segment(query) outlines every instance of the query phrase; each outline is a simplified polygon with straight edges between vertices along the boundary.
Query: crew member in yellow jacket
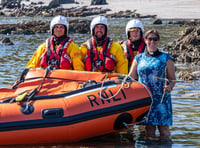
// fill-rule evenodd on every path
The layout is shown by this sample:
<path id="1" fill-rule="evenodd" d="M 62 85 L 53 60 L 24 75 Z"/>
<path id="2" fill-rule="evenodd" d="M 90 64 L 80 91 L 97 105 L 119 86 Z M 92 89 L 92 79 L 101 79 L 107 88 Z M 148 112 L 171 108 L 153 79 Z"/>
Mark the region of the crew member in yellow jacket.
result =
<path id="1" fill-rule="evenodd" d="M 126 26 L 126 30 L 125 28 L 127 38 L 123 43 L 122 45 L 121 45 L 128 60 L 128 65 L 129 71 L 132 64 L 133 60 L 136 55 L 141 53 L 145 51 L 146 45 L 145 41 L 143 37 L 144 32 L 144 28 L 142 22 L 138 19 L 133 19 L 129 21 Z"/>
<path id="2" fill-rule="evenodd" d="M 86 71 L 107 72 L 113 72 L 123 74 L 128 74 L 128 61 L 125 57 L 123 50 L 119 43 L 115 42 L 110 38 L 107 36 L 108 26 L 107 19 L 103 16 L 98 16 L 93 19 L 90 25 L 90 28 L 92 36 L 91 38 L 86 41 L 88 42 L 83 43 L 80 48 L 82 56 L 82 59 L 85 64 L 85 69 Z"/>
<path id="3" fill-rule="evenodd" d="M 65 16 L 57 15 L 59 16 L 54 17 L 51 22 L 50 24 L 50 28 L 52 36 L 47 39 L 45 43 L 41 44 L 37 49 L 32 57 L 26 66 L 26 68 L 36 68 L 38 67 L 45 68 L 51 65 L 53 67 L 57 69 L 69 69 L 80 70 L 84 70 L 84 64 L 81 59 L 81 53 L 77 44 L 75 44 L 71 38 L 68 35 L 69 24 Z"/>

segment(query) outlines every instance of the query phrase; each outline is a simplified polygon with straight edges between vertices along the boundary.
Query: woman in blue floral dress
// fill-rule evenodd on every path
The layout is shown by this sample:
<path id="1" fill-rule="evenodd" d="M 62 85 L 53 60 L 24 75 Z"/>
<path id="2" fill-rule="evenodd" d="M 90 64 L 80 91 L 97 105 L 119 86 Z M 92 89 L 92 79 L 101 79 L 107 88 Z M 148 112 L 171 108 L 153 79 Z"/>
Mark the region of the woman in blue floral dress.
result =
<path id="1" fill-rule="evenodd" d="M 146 123 L 144 123 L 145 127 L 145 140 L 156 140 L 169 139 L 170 135 L 170 131 L 168 127 L 172 125 L 172 108 L 171 97 L 170 93 L 175 85 L 175 81 L 171 81 L 176 79 L 175 74 L 174 60 L 173 57 L 166 53 L 159 51 L 157 47 L 160 40 L 159 33 L 155 30 L 148 30 L 145 36 L 145 42 L 147 46 L 146 51 L 136 56 L 131 67 L 129 75 L 134 78 L 138 78 L 138 80 L 148 86 L 152 93 L 153 102 L 148 119 Z M 156 137 L 156 128 L 158 128 L 160 134 L 160 138 Z M 169 79 L 168 83 L 157 78 Z M 161 105 L 162 96 L 164 96 L 163 104 L 159 107 L 160 103 Z"/>

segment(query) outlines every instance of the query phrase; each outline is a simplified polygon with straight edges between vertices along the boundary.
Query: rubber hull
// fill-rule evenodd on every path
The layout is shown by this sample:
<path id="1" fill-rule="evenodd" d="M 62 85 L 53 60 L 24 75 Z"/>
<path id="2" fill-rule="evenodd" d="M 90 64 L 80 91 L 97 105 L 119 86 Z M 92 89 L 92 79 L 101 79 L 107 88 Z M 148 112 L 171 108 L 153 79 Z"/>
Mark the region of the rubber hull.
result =
<path id="1" fill-rule="evenodd" d="M 124 123 L 135 123 L 143 119 L 143 117 L 149 110 L 151 103 L 151 94 L 147 87 L 138 82 L 126 79 L 126 77 L 116 74 L 106 74 L 87 72 L 56 70 L 48 72 L 44 78 L 45 70 L 39 69 L 30 69 L 25 76 L 25 80 L 19 84 L 17 88 L 0 88 L 0 138 L 1 136 L 0 145 L 11 144 L 49 143 L 62 142 L 74 142 L 89 138 L 106 134 L 118 132 L 124 129 Z M 41 86 L 40 90 L 32 96 L 30 98 L 30 93 L 39 86 Z"/>

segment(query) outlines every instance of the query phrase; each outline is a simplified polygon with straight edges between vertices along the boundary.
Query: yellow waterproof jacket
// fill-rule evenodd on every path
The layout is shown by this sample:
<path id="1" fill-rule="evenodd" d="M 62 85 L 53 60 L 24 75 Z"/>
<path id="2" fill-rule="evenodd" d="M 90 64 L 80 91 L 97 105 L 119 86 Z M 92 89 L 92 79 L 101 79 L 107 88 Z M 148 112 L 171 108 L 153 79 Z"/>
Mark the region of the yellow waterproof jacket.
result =
<path id="1" fill-rule="evenodd" d="M 122 49 L 122 48 L 119 43 L 116 42 L 112 42 L 110 49 L 110 55 L 111 53 L 114 57 L 115 55 L 116 63 L 115 71 L 112 72 L 114 72 L 122 74 L 128 74 L 128 60 L 125 58 L 124 53 Z M 87 51 L 88 51 L 87 46 L 88 42 L 86 42 L 80 46 L 80 48 L 82 56 L 82 60 L 84 61 L 85 57 L 86 59 Z M 99 52 L 102 48 L 102 46 L 98 46 L 100 47 L 96 47 Z"/>
<path id="2" fill-rule="evenodd" d="M 66 52 L 70 57 L 72 60 L 73 64 L 73 68 L 74 70 L 78 70 L 83 71 L 84 69 L 84 64 L 81 59 L 81 53 L 77 44 L 76 44 L 72 41 L 69 45 Z M 40 45 L 37 49 L 32 57 L 29 61 L 26 66 L 26 68 L 36 68 L 40 67 L 40 60 L 44 53 L 46 49 L 46 43 L 44 43 Z M 56 46 L 55 48 L 57 48 Z"/>

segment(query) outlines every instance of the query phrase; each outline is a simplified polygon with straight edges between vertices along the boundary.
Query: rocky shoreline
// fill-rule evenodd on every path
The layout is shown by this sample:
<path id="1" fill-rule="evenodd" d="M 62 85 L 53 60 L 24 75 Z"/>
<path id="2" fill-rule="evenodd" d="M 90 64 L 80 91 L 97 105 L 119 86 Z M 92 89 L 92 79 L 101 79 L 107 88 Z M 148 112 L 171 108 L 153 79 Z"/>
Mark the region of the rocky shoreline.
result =
<path id="1" fill-rule="evenodd" d="M 10 35 L 17 34 L 21 34 L 28 35 L 40 33 L 48 33 L 50 32 L 49 27 L 50 29 L 50 21 L 36 20 L 31 20 L 29 21 L 23 21 L 19 23 L 13 24 L 1 24 L 0 27 L 0 34 L 12 34 Z M 89 31 L 90 21 L 86 20 L 78 19 L 74 20 L 69 20 L 69 32 L 72 33 L 89 33 Z"/>
<path id="2" fill-rule="evenodd" d="M 191 63 L 191 64 L 200 66 L 200 27 L 189 27 L 184 31 L 182 36 L 178 39 L 174 41 L 171 45 L 167 45 L 163 50 L 167 51 L 174 57 L 177 62 L 184 63 Z"/>
<path id="3" fill-rule="evenodd" d="M 107 9 L 102 7 L 92 7 L 92 8 L 88 6 L 77 7 L 67 8 L 60 8 L 62 7 L 56 8 L 50 8 L 45 6 L 37 7 L 31 7 L 27 9 L 22 8 L 12 9 L 6 9 L 0 10 L 0 16 L 5 17 L 52 17 L 58 15 L 63 15 L 69 17 L 85 17 L 97 15 L 103 15 L 107 17 L 108 18 L 123 18 L 121 17 L 128 18 L 134 17 L 137 18 L 156 18 L 156 15 L 143 15 L 139 13 L 136 12 L 136 10 L 129 10 L 112 13 L 107 14 L 107 12 L 111 11 L 111 9 Z"/>

